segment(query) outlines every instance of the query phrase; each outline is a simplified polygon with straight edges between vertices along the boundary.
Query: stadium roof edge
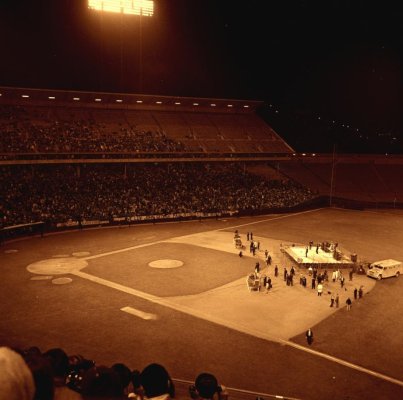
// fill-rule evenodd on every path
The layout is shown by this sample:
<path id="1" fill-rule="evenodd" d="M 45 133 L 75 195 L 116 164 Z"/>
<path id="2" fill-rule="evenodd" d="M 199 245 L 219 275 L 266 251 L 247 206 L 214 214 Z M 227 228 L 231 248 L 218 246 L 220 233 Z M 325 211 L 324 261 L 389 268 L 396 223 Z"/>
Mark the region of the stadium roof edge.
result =
<path id="1" fill-rule="evenodd" d="M 17 101 L 30 98 L 36 102 L 41 102 L 68 103 L 78 102 L 99 106 L 113 106 L 142 108 L 142 105 L 165 108 L 191 108 L 195 111 L 204 111 L 208 109 L 210 111 L 223 112 L 223 110 L 237 113 L 240 112 L 253 112 L 265 103 L 259 100 L 223 99 L 215 98 L 193 97 L 188 97 L 126 93 L 101 92 L 74 90 L 50 89 L 28 88 L 0 86 L 0 102 L 4 104 L 9 100 Z"/>

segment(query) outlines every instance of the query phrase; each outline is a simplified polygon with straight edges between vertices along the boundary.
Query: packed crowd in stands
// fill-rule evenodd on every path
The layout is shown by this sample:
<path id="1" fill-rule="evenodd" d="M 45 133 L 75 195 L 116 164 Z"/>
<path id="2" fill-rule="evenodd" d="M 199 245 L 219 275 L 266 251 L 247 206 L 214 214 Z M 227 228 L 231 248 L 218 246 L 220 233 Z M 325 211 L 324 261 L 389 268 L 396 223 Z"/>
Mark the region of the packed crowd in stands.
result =
<path id="1" fill-rule="evenodd" d="M 312 199 L 313 193 L 290 180 L 269 180 L 246 172 L 240 164 L 170 163 L 166 164 L 118 164 L 66 165 L 62 164 L 2 166 L 0 172 L 0 184 L 3 190 L 0 196 L 0 227 L 39 222 L 45 222 L 51 226 L 81 221 L 115 221 L 122 218 L 128 220 L 144 216 L 165 216 L 172 218 L 187 214 L 235 213 L 246 211 L 253 212 L 264 210 L 292 207 Z M 107 154 L 129 152 L 134 153 L 187 152 L 185 145 L 168 137 L 161 131 L 140 131 L 121 113 L 119 118 L 114 114 L 103 113 L 98 110 L 0 105 L 0 151 L 7 160 L 10 155 L 47 153 L 51 156 L 61 153 L 73 154 L 82 152 Z"/>
<path id="2" fill-rule="evenodd" d="M 111 366 L 99 365 L 92 360 L 86 359 L 79 355 L 70 356 L 61 348 L 53 348 L 43 352 L 37 347 L 31 347 L 27 349 L 0 347 L 0 399 L 9 400 L 68 400 L 103 399 L 116 400 L 129 398 L 138 400 L 149 399 L 168 400 L 175 397 L 175 384 L 164 366 L 157 363 L 148 364 L 142 371 L 132 369 L 124 363 L 116 363 Z M 188 395 L 181 397 L 189 399 L 210 399 L 225 400 L 228 396 L 224 388 L 218 384 L 217 378 L 209 372 L 202 372 L 196 378 L 194 384 L 189 389 Z"/>
<path id="3" fill-rule="evenodd" d="M 112 220 L 116 218 L 130 218 L 134 216 L 161 215 L 173 217 L 185 213 L 236 213 L 241 211 L 254 212 L 278 208 L 289 208 L 311 200 L 315 196 L 312 192 L 290 180 L 269 180 L 247 172 L 241 164 L 234 163 L 220 164 L 194 163 L 168 163 L 170 164 L 56 165 L 2 166 L 0 170 L 0 184 L 2 191 L 0 198 L 0 221 L 6 226 L 43 221 L 52 225 L 69 221 Z"/>
<path id="4" fill-rule="evenodd" d="M 2 105 L 0 109 L 0 153 L 60 153 L 110 152 L 181 152 L 186 150 L 186 146 L 182 143 L 167 137 L 164 132 L 138 130 L 127 122 L 120 122 L 110 126 L 91 119 L 75 120 L 61 120 L 49 119 L 40 115 L 40 122 L 35 122 L 35 116 L 29 114 L 24 107 L 6 106 Z"/>

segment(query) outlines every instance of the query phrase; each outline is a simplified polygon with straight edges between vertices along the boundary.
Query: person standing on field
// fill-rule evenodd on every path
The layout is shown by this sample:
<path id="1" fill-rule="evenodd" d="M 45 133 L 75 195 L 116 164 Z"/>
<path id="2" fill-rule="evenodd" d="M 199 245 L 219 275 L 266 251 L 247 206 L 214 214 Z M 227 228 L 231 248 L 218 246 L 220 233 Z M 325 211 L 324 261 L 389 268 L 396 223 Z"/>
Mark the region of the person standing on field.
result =
<path id="1" fill-rule="evenodd" d="M 321 283 L 320 282 L 317 286 L 317 290 L 318 296 L 322 296 L 323 288 L 323 284 Z"/>
<path id="2" fill-rule="evenodd" d="M 310 327 L 306 332 L 306 337 L 308 345 L 311 345 L 313 341 L 313 333 Z"/>
<path id="3" fill-rule="evenodd" d="M 347 298 L 346 303 L 347 307 L 347 311 L 351 310 L 351 306 L 352 302 L 350 298 Z"/>

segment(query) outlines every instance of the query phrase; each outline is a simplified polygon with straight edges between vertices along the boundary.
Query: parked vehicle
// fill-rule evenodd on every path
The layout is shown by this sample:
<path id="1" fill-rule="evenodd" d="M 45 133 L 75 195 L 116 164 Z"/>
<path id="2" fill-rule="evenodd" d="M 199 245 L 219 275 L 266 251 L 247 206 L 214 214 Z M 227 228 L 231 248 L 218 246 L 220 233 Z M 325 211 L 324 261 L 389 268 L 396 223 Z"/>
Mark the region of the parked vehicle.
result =
<path id="1" fill-rule="evenodd" d="M 367 271 L 367 276 L 380 280 L 390 277 L 398 277 L 403 271 L 401 262 L 396 260 L 391 259 L 387 259 L 371 263 Z"/>

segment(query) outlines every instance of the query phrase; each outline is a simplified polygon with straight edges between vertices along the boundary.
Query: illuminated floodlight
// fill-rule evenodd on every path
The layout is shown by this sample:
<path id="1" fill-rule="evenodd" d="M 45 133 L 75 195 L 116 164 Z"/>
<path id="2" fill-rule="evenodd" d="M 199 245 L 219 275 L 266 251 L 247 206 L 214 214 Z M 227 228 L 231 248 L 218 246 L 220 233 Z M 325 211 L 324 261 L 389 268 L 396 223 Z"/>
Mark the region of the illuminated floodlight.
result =
<path id="1" fill-rule="evenodd" d="M 232 108 L 234 106 L 232 104 L 228 104 L 227 107 Z"/>
<path id="2" fill-rule="evenodd" d="M 29 98 L 29 95 L 21 95 L 22 98 Z"/>
<path id="3" fill-rule="evenodd" d="M 136 103 L 141 104 L 144 102 L 141 100 L 136 100 Z"/>
<path id="4" fill-rule="evenodd" d="M 95 100 L 94 98 L 95 102 L 100 102 L 103 100 L 99 98 L 95 98 Z"/>
<path id="5" fill-rule="evenodd" d="M 178 102 L 173 103 L 176 105 L 180 105 L 182 103 Z"/>
<path id="6" fill-rule="evenodd" d="M 212 107 L 216 107 L 216 104 L 215 103 L 211 103 L 210 106 Z"/>
<path id="7" fill-rule="evenodd" d="M 74 97 L 73 100 L 76 101 L 80 101 L 80 98 L 78 97 Z"/>
<path id="8" fill-rule="evenodd" d="M 198 103 L 193 103 L 193 106 L 198 106 L 200 104 Z"/>
<path id="9" fill-rule="evenodd" d="M 245 105 L 242 107 L 246 108 L 249 108 L 249 105 Z"/>
<path id="10" fill-rule="evenodd" d="M 160 101 L 156 101 L 156 104 L 162 104 L 162 102 Z"/>
<path id="11" fill-rule="evenodd" d="M 88 0 L 88 8 L 93 10 L 126 14 L 133 15 L 152 16 L 154 11 L 154 1 L 150 0 Z"/>
<path id="12" fill-rule="evenodd" d="M 116 99 L 115 101 L 118 103 L 122 103 L 124 101 L 121 99 Z"/>
<path id="13" fill-rule="evenodd" d="M 56 98 L 53 96 L 48 96 L 49 101 L 50 100 L 54 100 Z"/>

